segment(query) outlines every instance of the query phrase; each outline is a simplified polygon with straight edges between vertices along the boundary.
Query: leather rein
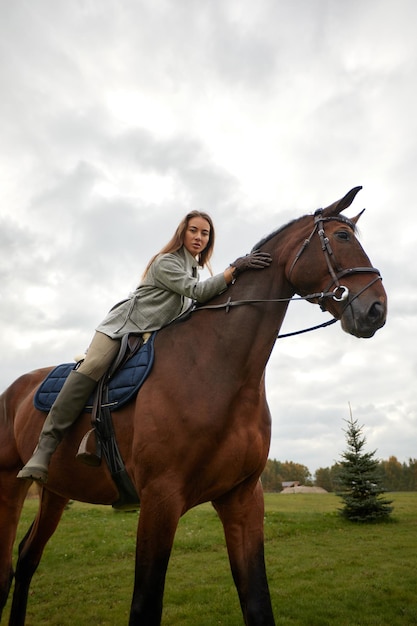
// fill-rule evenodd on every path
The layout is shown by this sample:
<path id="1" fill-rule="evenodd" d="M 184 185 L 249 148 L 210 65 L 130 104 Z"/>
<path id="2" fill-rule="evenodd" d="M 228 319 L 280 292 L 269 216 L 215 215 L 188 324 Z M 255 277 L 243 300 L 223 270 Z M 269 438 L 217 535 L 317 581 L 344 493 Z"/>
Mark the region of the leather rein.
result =
<path id="1" fill-rule="evenodd" d="M 294 267 L 311 242 L 315 232 L 319 236 L 322 250 L 324 254 L 331 279 L 329 284 L 324 291 L 297 297 L 272 299 L 260 299 L 234 300 L 230 298 L 225 302 L 220 304 L 196 306 L 193 311 L 212 309 L 225 309 L 228 313 L 230 308 L 247 304 L 282 302 L 288 302 L 296 300 L 317 300 L 322 311 L 326 311 L 323 301 L 327 298 L 331 298 L 337 302 L 346 302 L 342 315 L 348 306 L 365 291 L 376 282 L 382 278 L 378 269 L 373 267 L 356 267 L 345 269 L 341 268 L 336 260 L 328 238 L 325 233 L 324 222 L 337 221 L 346 224 L 355 230 L 355 225 L 347 218 L 339 216 L 324 217 L 322 208 L 315 210 L 314 217 L 314 226 L 309 236 L 303 243 L 295 256 L 290 268 L 288 279 L 289 280 Z M 377 276 L 351 298 L 349 288 L 340 283 L 340 279 L 358 273 L 373 273 Z M 334 318 L 326 322 L 301 330 L 284 334 L 278 334 L 276 338 L 283 338 L 300 334 L 335 324 L 339 320 Z"/>

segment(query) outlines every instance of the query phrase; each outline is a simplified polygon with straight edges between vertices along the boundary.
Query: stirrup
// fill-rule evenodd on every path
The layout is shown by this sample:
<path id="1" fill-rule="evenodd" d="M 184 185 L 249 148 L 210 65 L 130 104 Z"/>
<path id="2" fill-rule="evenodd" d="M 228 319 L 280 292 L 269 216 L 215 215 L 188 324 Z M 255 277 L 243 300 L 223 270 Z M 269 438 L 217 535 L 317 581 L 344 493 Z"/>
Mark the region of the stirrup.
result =
<path id="1" fill-rule="evenodd" d="M 92 427 L 84 436 L 80 444 L 78 451 L 75 458 L 87 465 L 94 467 L 97 467 L 101 465 L 102 456 L 101 451 L 101 444 L 96 435 L 96 429 Z"/>

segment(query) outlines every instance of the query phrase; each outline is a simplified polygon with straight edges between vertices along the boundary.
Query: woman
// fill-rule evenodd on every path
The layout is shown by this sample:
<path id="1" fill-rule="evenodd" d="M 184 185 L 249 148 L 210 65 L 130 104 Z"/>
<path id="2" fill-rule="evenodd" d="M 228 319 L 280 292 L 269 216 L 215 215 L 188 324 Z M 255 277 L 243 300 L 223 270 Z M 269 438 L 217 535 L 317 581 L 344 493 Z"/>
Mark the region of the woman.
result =
<path id="1" fill-rule="evenodd" d="M 46 419 L 33 456 L 18 474 L 19 478 L 36 480 L 44 484 L 47 480 L 50 459 L 66 432 L 82 411 L 97 383 L 110 367 L 119 350 L 121 338 L 128 333 L 140 334 L 157 330 L 170 323 L 188 309 L 193 300 L 202 303 L 226 290 L 241 272 L 250 269 L 262 269 L 271 263 L 270 255 L 258 251 L 238 259 L 221 273 L 199 283 L 198 267 L 210 266 L 209 262 L 213 251 L 215 235 L 211 218 L 206 213 L 191 211 L 181 222 L 171 240 L 149 263 L 145 271 L 142 281 L 130 298 L 116 305 L 97 328 L 85 359 L 78 368 L 70 373 Z"/>

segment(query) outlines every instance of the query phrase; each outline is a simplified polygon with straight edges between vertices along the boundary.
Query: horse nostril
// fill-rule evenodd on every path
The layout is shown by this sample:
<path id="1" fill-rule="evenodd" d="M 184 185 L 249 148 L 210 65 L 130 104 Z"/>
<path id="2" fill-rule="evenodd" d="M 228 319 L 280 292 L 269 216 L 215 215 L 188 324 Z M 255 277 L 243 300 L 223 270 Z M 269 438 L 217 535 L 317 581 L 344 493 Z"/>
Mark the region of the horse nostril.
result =
<path id="1" fill-rule="evenodd" d="M 385 314 L 385 309 L 384 305 L 379 302 L 376 302 L 370 307 L 369 312 L 369 317 L 376 321 L 383 319 Z"/>

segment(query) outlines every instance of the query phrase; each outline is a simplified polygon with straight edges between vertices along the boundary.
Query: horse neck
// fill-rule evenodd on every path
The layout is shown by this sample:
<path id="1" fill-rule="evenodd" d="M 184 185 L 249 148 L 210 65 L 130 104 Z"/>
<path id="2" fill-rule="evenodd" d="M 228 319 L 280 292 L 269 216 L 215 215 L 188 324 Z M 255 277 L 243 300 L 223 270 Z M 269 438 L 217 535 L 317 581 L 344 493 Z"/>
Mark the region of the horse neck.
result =
<path id="1" fill-rule="evenodd" d="M 240 364 L 242 370 L 251 371 L 257 376 L 262 374 L 285 316 L 288 306 L 288 300 L 294 293 L 284 275 L 284 265 L 279 264 L 266 270 L 248 272 L 240 276 L 234 285 L 230 287 L 226 293 L 215 299 L 213 303 L 225 302 L 230 298 L 232 305 L 229 310 L 221 309 L 216 313 L 208 311 L 213 333 L 217 337 L 223 358 L 235 367 Z M 245 303 L 234 306 L 232 302 L 241 302 Z M 250 302 L 258 299 L 262 302 Z M 277 302 L 280 298 L 284 301 Z"/>

